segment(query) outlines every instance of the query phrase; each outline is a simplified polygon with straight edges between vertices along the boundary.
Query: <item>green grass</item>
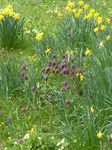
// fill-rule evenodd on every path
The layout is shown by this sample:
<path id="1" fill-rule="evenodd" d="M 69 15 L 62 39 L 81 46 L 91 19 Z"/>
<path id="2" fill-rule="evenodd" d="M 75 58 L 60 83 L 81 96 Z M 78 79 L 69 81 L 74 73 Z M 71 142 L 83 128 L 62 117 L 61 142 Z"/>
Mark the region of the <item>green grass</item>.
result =
<path id="1" fill-rule="evenodd" d="M 22 150 L 38 150 L 56 150 L 63 149 L 67 150 L 71 149 L 82 150 L 100 150 L 112 150 L 112 141 L 111 143 L 112 135 L 112 101 L 111 103 L 112 95 L 112 74 L 111 76 L 112 69 L 111 65 L 112 63 L 111 58 L 112 54 L 111 50 L 112 44 L 112 33 L 111 28 L 112 22 L 108 25 L 105 21 L 105 19 L 110 17 L 112 12 L 112 1 L 108 0 L 105 5 L 104 1 L 87 1 L 83 1 L 88 3 L 89 9 L 87 12 L 93 7 L 103 18 L 103 24 L 106 25 L 106 30 L 101 31 L 100 28 L 98 33 L 94 33 L 94 28 L 98 26 L 97 21 L 93 18 L 87 21 L 83 19 L 85 12 L 77 19 L 74 15 L 67 13 L 65 9 L 68 1 L 64 0 L 63 1 L 31 0 L 18 1 L 14 0 L 6 1 L 0 0 L 0 7 L 4 8 L 9 4 L 13 5 L 14 10 L 21 14 L 22 17 L 25 17 L 25 23 L 24 27 L 25 29 L 24 40 L 15 48 L 8 51 L 1 48 L 0 53 L 0 136 L 0 149 L 3 149 L 7 147 L 8 150 Z M 65 75 L 60 67 L 66 59 L 66 64 L 69 69 L 69 75 Z M 36 40 L 36 35 L 34 29 L 38 32 L 43 32 L 42 40 Z M 49 61 L 56 61 L 57 66 L 51 66 Z M 60 11 L 64 15 L 60 20 L 57 16 Z M 50 65 L 50 70 L 46 73 L 41 71 L 41 69 L 47 69 Z M 99 132 L 103 132 L 103 137 L 101 139 L 97 136 Z M 82 74 L 77 75 L 77 68 L 81 68 Z M 87 48 L 92 51 L 90 55 L 85 54 Z M 56 75 L 52 72 L 56 71 L 55 67 L 59 69 L 59 74 Z M 65 60 L 63 55 L 68 51 L 73 53 L 66 55 Z M 46 54 L 45 52 L 48 47 L 50 49 L 50 53 Z M 111 38 L 109 41 L 105 38 L 110 34 Z M 29 139 L 24 139 L 25 134 L 29 135 Z M 70 104 L 66 105 L 66 100 L 70 100 Z M 65 85 L 62 84 L 66 81 L 69 88 Z M 24 80 L 25 76 L 29 77 L 28 80 Z M 53 54 L 56 54 L 56 58 L 53 59 Z M 80 7 L 76 1 L 76 7 Z M 75 64 L 75 68 L 71 68 L 73 64 Z M 81 81 L 81 75 L 83 76 L 83 81 Z M 23 113 L 21 108 L 25 108 Z M 26 75 L 21 76 L 22 72 Z M 22 69 L 24 64 L 26 68 Z M 44 80 L 47 75 L 47 81 Z M 92 107 L 94 112 L 90 111 Z M 70 36 L 66 35 L 70 32 Z M 22 144 L 19 140 L 22 139 Z"/>

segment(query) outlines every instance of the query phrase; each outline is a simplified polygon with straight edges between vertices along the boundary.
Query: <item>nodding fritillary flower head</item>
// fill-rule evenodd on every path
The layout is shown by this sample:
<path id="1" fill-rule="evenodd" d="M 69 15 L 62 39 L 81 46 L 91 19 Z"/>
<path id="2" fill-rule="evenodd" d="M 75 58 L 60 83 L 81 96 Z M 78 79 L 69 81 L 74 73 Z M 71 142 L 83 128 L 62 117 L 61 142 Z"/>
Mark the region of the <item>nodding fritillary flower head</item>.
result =
<path id="1" fill-rule="evenodd" d="M 100 140 L 103 136 L 103 133 L 101 132 L 100 131 L 97 135 L 97 136 Z"/>
<path id="2" fill-rule="evenodd" d="M 32 87 L 32 91 L 35 91 L 35 89 L 36 88 Z"/>
<path id="3" fill-rule="evenodd" d="M 53 58 L 56 58 L 56 54 L 53 54 Z"/>
<path id="4" fill-rule="evenodd" d="M 26 66 L 24 65 L 20 68 L 22 68 L 22 70 L 26 70 Z"/>
<path id="5" fill-rule="evenodd" d="M 8 122 L 11 122 L 11 117 L 9 117 L 8 120 Z"/>
<path id="6" fill-rule="evenodd" d="M 38 100 L 37 103 L 38 107 L 40 104 Z"/>
<path id="7" fill-rule="evenodd" d="M 82 73 L 82 72 L 81 68 L 77 68 L 77 72 L 78 74 Z"/>
<path id="8" fill-rule="evenodd" d="M 64 84 L 62 85 L 67 86 L 67 82 L 66 81 L 61 83 Z"/>
<path id="9" fill-rule="evenodd" d="M 26 111 L 24 107 L 21 109 L 21 111 L 22 113 Z"/>
<path id="10" fill-rule="evenodd" d="M 28 80 L 28 77 L 26 76 L 25 75 L 24 80 Z"/>
<path id="11" fill-rule="evenodd" d="M 22 70 L 21 75 L 22 76 L 24 76 L 24 72 Z"/>
<path id="12" fill-rule="evenodd" d="M 51 94 L 50 96 L 49 94 L 48 99 L 51 100 L 52 98 Z"/>
<path id="13" fill-rule="evenodd" d="M 54 61 L 52 61 L 52 66 L 55 66 L 56 64 L 56 62 Z"/>
<path id="14" fill-rule="evenodd" d="M 69 90 L 69 85 L 68 86 L 67 84 L 66 89 Z"/>
<path id="15" fill-rule="evenodd" d="M 44 80 L 47 81 L 47 76 L 46 77 L 45 75 Z"/>
<path id="16" fill-rule="evenodd" d="M 55 75 L 59 74 L 59 70 L 57 68 L 55 71 Z"/>
<path id="17" fill-rule="evenodd" d="M 66 102 L 66 105 L 70 104 L 70 100 L 66 100 L 65 104 Z"/>
<path id="18" fill-rule="evenodd" d="M 75 64 L 72 64 L 71 67 L 71 69 L 75 69 Z"/>
<path id="19" fill-rule="evenodd" d="M 67 33 L 67 36 L 70 37 L 72 35 L 69 33 Z"/>
<path id="20" fill-rule="evenodd" d="M 37 88 L 35 91 L 35 94 L 37 94 Z"/>
<path id="21" fill-rule="evenodd" d="M 22 143 L 22 139 L 19 139 L 18 142 L 19 143 L 21 144 Z"/>

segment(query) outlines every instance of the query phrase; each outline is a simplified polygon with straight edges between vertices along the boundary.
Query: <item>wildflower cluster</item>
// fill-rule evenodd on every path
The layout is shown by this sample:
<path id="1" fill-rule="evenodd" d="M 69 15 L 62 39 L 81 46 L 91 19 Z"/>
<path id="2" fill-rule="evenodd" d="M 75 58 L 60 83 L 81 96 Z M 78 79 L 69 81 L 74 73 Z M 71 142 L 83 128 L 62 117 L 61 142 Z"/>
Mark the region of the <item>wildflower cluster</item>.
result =
<path id="1" fill-rule="evenodd" d="M 74 62 L 74 58 L 71 58 L 71 62 L 67 62 L 68 54 L 64 54 L 62 60 L 58 59 L 57 58 L 56 54 L 53 54 L 53 60 L 49 60 L 49 61 L 46 68 L 42 68 L 42 70 L 41 71 L 44 76 L 44 80 L 47 82 L 51 75 L 54 75 L 61 84 L 59 84 L 60 88 L 61 93 L 62 92 L 69 91 L 69 89 L 70 89 L 72 85 L 68 85 L 72 82 L 74 83 L 72 84 L 77 84 L 81 81 L 83 81 L 84 77 L 83 76 L 82 71 L 78 66 L 76 70 L 76 66 Z M 70 100 L 66 100 L 65 104 L 70 104 Z M 49 97 L 48 95 L 48 99 L 51 100 L 52 98 L 51 94 Z M 78 89 L 78 86 L 76 85 L 76 88 L 74 85 L 75 89 Z M 46 94 L 48 94 L 47 92 Z"/>
<path id="2" fill-rule="evenodd" d="M 23 17 L 21 20 L 20 14 L 14 12 L 12 6 L 10 5 L 8 6 L 1 11 L 0 12 L 0 43 L 2 48 L 6 48 L 9 49 L 15 46 L 18 46 L 16 45 L 18 41 L 20 38 L 21 37 L 22 39 L 23 33 L 23 29 L 24 21 Z"/>

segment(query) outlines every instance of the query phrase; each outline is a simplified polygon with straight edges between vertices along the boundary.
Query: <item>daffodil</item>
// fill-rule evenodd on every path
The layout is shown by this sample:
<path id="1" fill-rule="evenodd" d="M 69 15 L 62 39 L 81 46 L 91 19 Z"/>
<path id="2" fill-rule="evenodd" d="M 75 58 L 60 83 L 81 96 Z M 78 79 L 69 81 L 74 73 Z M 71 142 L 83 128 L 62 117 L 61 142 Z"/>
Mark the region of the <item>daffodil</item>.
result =
<path id="1" fill-rule="evenodd" d="M 79 1 L 78 5 L 79 3 L 79 6 L 81 6 L 85 3 L 83 1 Z"/>
<path id="2" fill-rule="evenodd" d="M 106 21 L 108 24 L 110 23 L 111 19 L 107 18 Z"/>
<path id="3" fill-rule="evenodd" d="M 103 136 L 103 133 L 101 132 L 100 131 L 97 135 L 97 136 L 100 140 Z"/>
<path id="4" fill-rule="evenodd" d="M 36 38 L 38 41 L 42 40 L 43 33 L 37 33 Z"/>
<path id="5" fill-rule="evenodd" d="M 10 18 L 11 17 L 15 14 L 14 13 L 12 10 L 9 14 Z"/>
<path id="6" fill-rule="evenodd" d="M 83 81 L 83 76 L 80 72 L 80 81 Z"/>
<path id="7" fill-rule="evenodd" d="M 99 26 L 102 22 L 102 17 L 98 17 L 98 24 Z"/>
<path id="8" fill-rule="evenodd" d="M 73 52 L 71 50 L 71 53 L 68 49 L 65 54 L 68 55 L 72 54 Z"/>
<path id="9" fill-rule="evenodd" d="M 93 113 L 94 112 L 94 108 L 92 106 L 91 108 L 91 112 Z"/>
<path id="10" fill-rule="evenodd" d="M 63 16 L 62 13 L 58 13 L 58 17 L 60 20 Z"/>
<path id="11" fill-rule="evenodd" d="M 111 38 L 109 34 L 106 38 L 106 39 L 108 42 Z"/>
<path id="12" fill-rule="evenodd" d="M 102 31 L 106 29 L 106 26 L 105 25 L 101 25 L 101 27 L 100 27 Z"/>
<path id="13" fill-rule="evenodd" d="M 50 48 L 46 48 L 48 49 L 44 52 L 47 54 L 50 53 L 51 49 Z"/>
<path id="14" fill-rule="evenodd" d="M 95 9 L 91 9 L 90 12 L 90 13 L 94 14 L 95 13 Z"/>
<path id="15" fill-rule="evenodd" d="M 0 17 L 0 21 L 3 20 L 3 16 L 1 14 Z"/>
<path id="16" fill-rule="evenodd" d="M 87 48 L 85 52 L 85 55 L 90 55 L 91 54 L 91 50 L 90 50 Z"/>
<path id="17" fill-rule="evenodd" d="M 95 34 L 96 33 L 100 30 L 99 29 L 97 26 L 94 30 Z"/>
<path id="18" fill-rule="evenodd" d="M 18 20 L 20 17 L 21 16 L 17 13 L 15 13 L 14 16 L 15 20 Z"/>
<path id="19" fill-rule="evenodd" d="M 34 132 L 34 128 L 32 128 L 30 132 L 31 137 L 32 136 Z"/>
<path id="20" fill-rule="evenodd" d="M 97 19 L 99 15 L 100 14 L 96 12 L 95 14 L 94 12 L 94 18 Z"/>
<path id="21" fill-rule="evenodd" d="M 87 10 L 89 6 L 86 4 L 84 6 L 84 10 Z"/>
<path id="22" fill-rule="evenodd" d="M 73 8 L 71 7 L 75 7 L 75 3 L 74 2 L 70 2 L 70 0 L 67 5 L 67 6 Z"/>

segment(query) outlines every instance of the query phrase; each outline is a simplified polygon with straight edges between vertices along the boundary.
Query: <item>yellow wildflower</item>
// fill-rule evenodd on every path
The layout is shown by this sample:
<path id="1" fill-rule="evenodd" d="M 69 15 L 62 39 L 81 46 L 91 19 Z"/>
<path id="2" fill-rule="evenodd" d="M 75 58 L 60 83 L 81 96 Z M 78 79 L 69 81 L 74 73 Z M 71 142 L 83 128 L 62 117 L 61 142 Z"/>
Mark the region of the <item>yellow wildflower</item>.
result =
<path id="1" fill-rule="evenodd" d="M 106 29 L 106 26 L 105 25 L 101 25 L 101 29 L 102 31 Z"/>
<path id="2" fill-rule="evenodd" d="M 88 19 L 92 18 L 93 14 L 91 13 L 88 14 Z"/>
<path id="3" fill-rule="evenodd" d="M 95 13 L 95 9 L 91 9 L 90 12 L 90 13 L 94 14 Z"/>
<path id="4" fill-rule="evenodd" d="M 102 17 L 98 17 L 98 24 L 99 26 L 102 22 Z"/>
<path id="5" fill-rule="evenodd" d="M 1 14 L 0 17 L 0 21 L 3 20 L 3 16 Z"/>
<path id="6" fill-rule="evenodd" d="M 78 10 L 74 9 L 72 11 L 73 13 L 77 13 L 75 12 Z"/>
<path id="7" fill-rule="evenodd" d="M 17 13 L 15 14 L 14 15 L 15 20 L 18 20 L 20 17 L 21 16 Z"/>
<path id="8" fill-rule="evenodd" d="M 42 37 L 43 33 L 37 33 L 36 38 L 38 41 L 42 40 Z"/>
<path id="9" fill-rule="evenodd" d="M 35 54 L 31 57 L 34 59 L 36 58 L 37 54 Z"/>
<path id="10" fill-rule="evenodd" d="M 67 5 L 67 7 L 72 7 L 70 8 L 75 7 L 75 3 L 74 2 L 70 2 L 70 0 Z"/>
<path id="11" fill-rule="evenodd" d="M 8 9 L 4 9 L 3 14 L 4 16 L 9 14 L 10 10 L 11 9 L 6 8 Z"/>
<path id="12" fill-rule="evenodd" d="M 60 20 L 63 16 L 62 13 L 58 13 L 58 17 Z"/>
<path id="13" fill-rule="evenodd" d="M 110 23 L 111 19 L 107 18 L 106 21 L 108 24 Z"/>
<path id="14" fill-rule="evenodd" d="M 45 52 L 46 54 L 51 52 L 49 51 L 52 49 L 48 48 L 47 49 Z"/>
<path id="15" fill-rule="evenodd" d="M 83 76 L 80 72 L 80 81 L 83 81 Z"/>
<path id="16" fill-rule="evenodd" d="M 108 35 L 106 38 L 107 41 L 108 39 L 108 41 L 112 38 Z"/>
<path id="17" fill-rule="evenodd" d="M 78 12 L 80 15 L 82 13 L 82 9 L 79 9 Z"/>
<path id="18" fill-rule="evenodd" d="M 28 116 L 28 120 L 32 119 L 30 118 L 32 117 Z"/>
<path id="19" fill-rule="evenodd" d="M 84 18 L 84 20 L 88 20 L 88 15 L 85 15 Z"/>
<path id="20" fill-rule="evenodd" d="M 100 131 L 97 135 L 98 138 L 101 139 L 103 135 L 102 131 L 101 133 Z"/>
<path id="21" fill-rule="evenodd" d="M 91 112 L 93 113 L 94 112 L 94 108 L 92 106 L 91 108 Z"/>
<path id="22" fill-rule="evenodd" d="M 95 34 L 96 33 L 100 30 L 99 29 L 97 26 L 94 30 Z"/>
<path id="23" fill-rule="evenodd" d="M 67 6 L 66 9 L 66 11 L 70 12 L 71 10 L 71 8 Z"/>
<path id="24" fill-rule="evenodd" d="M 78 13 L 76 13 L 75 16 L 77 19 L 79 18 L 80 14 Z"/>
<path id="25" fill-rule="evenodd" d="M 87 48 L 85 52 L 85 55 L 90 55 L 91 54 L 91 50 L 90 50 Z"/>
<path id="26" fill-rule="evenodd" d="M 78 77 L 81 75 L 78 73 L 75 75 Z"/>
<path id="27" fill-rule="evenodd" d="M 89 6 L 86 4 L 84 6 L 84 10 L 87 10 Z"/>
<path id="28" fill-rule="evenodd" d="M 71 53 L 68 49 L 65 54 L 68 55 L 73 53 L 71 50 Z"/>
<path id="29" fill-rule="evenodd" d="M 79 1 L 79 6 L 81 6 L 85 3 L 83 1 Z"/>
<path id="30" fill-rule="evenodd" d="M 99 14 L 97 12 L 95 13 L 94 14 L 94 18 L 98 18 Z"/>
<path id="31" fill-rule="evenodd" d="M 12 10 L 12 6 L 10 4 L 9 6 L 8 4 L 7 9 Z"/>
<path id="32" fill-rule="evenodd" d="M 9 15 L 11 18 L 14 14 L 15 13 L 11 11 L 9 14 Z"/>
<path id="33" fill-rule="evenodd" d="M 32 136 L 34 132 L 34 128 L 32 128 L 30 132 L 31 137 Z"/>

